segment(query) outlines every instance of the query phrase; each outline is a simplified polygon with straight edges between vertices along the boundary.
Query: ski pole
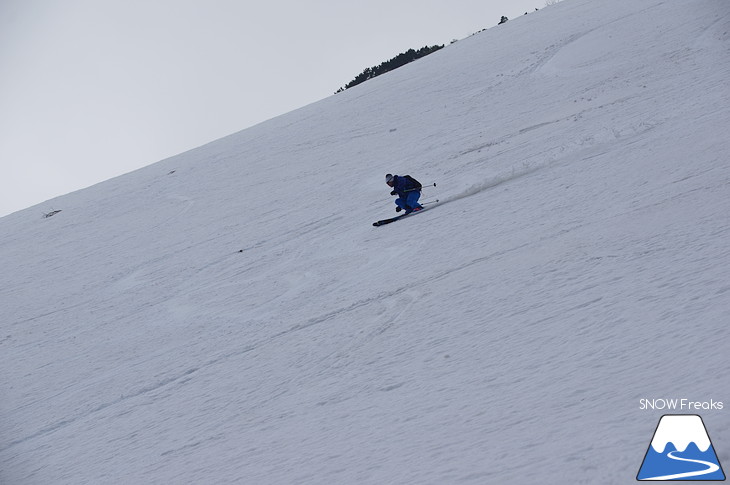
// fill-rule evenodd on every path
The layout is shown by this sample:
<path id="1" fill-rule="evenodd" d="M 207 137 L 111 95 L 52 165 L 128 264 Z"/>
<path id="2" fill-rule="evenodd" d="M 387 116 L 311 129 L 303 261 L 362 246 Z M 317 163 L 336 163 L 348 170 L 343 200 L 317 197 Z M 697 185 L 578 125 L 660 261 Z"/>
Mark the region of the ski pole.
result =
<path id="1" fill-rule="evenodd" d="M 413 191 L 420 190 L 424 187 L 431 187 L 431 186 L 435 187 L 436 185 L 436 183 L 431 184 L 427 185 L 421 187 L 421 188 L 408 189 L 403 192 L 408 192 Z"/>

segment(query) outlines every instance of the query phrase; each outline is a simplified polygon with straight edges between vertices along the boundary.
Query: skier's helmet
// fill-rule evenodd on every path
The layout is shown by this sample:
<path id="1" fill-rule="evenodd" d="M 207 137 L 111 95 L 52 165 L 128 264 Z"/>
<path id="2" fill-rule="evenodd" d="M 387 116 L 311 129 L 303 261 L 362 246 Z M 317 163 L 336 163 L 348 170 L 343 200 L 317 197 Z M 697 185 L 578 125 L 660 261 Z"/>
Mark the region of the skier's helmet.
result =
<path id="1" fill-rule="evenodd" d="M 387 184 L 392 187 L 393 186 L 393 182 L 394 176 L 391 174 L 386 174 L 385 179 Z"/>

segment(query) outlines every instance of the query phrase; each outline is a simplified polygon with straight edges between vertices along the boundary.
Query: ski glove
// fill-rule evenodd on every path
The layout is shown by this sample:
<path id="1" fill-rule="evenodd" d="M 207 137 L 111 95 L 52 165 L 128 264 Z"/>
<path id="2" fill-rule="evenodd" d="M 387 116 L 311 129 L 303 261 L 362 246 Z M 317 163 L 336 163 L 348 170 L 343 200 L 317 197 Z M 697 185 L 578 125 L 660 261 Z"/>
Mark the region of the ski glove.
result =
<path id="1" fill-rule="evenodd" d="M 395 190 L 391 192 L 390 195 L 395 196 L 393 195 L 397 195 L 397 193 Z"/>

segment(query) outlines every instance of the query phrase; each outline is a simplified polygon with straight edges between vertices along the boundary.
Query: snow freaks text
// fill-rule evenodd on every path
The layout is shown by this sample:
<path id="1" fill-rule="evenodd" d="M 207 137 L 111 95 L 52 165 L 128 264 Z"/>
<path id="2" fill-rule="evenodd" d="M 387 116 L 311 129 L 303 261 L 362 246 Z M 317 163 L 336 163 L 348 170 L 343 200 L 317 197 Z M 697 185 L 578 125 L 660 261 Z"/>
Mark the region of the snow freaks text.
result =
<path id="1" fill-rule="evenodd" d="M 664 399 L 666 398 L 653 399 L 641 398 L 639 405 L 641 410 L 664 410 L 679 411 L 722 410 L 724 406 L 723 401 L 708 400 L 710 401 L 696 401 L 684 398 L 680 399 Z"/>

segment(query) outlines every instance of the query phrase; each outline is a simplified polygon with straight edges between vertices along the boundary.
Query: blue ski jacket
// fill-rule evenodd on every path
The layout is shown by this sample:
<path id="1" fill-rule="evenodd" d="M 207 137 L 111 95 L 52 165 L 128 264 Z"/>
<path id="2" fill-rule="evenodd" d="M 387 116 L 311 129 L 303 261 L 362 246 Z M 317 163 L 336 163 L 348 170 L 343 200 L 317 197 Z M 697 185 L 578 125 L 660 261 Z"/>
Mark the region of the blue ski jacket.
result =
<path id="1" fill-rule="evenodd" d="M 393 178 L 393 191 L 396 192 L 399 197 L 405 199 L 410 192 L 415 192 L 417 188 L 419 192 L 422 186 L 412 179 L 407 176 L 403 176 L 395 175 Z"/>

